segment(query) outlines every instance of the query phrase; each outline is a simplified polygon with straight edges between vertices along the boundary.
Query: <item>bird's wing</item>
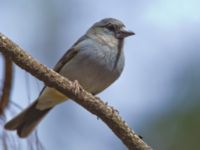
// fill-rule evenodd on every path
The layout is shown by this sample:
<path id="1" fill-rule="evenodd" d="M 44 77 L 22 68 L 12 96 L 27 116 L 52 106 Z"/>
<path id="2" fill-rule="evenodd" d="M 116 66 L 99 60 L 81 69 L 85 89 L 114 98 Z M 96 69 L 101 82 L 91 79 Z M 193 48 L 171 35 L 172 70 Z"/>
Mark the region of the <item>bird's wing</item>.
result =
<path id="1" fill-rule="evenodd" d="M 82 36 L 70 49 L 69 49 L 61 58 L 54 67 L 53 70 L 59 73 L 63 66 L 76 56 L 77 54 L 80 50 L 78 44 L 87 38 L 88 38 L 87 35 Z M 47 86 L 44 86 L 39 95 L 41 95 Z"/>
<path id="2" fill-rule="evenodd" d="M 62 57 L 55 66 L 54 68 L 54 72 L 55 71 L 59 73 L 63 66 L 67 63 L 77 54 L 79 50 L 77 48 L 73 47 L 69 49 Z"/>
<path id="3" fill-rule="evenodd" d="M 81 42 L 86 38 L 89 38 L 85 36 L 87 35 L 83 36 L 72 46 L 73 47 L 69 49 L 62 57 L 55 66 L 54 69 L 54 71 L 58 72 L 59 74 L 59 72 L 65 64 L 69 62 L 75 55 L 76 57 L 76 55 L 79 51 L 79 49 L 77 45 Z"/>

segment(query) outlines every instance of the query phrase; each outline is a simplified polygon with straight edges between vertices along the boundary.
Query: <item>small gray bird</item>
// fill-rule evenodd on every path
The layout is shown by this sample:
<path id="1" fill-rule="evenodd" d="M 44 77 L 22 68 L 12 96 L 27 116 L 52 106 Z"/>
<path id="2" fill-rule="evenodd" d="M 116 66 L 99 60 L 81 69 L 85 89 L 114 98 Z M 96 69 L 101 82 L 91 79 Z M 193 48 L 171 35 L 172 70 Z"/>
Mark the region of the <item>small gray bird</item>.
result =
<path id="1" fill-rule="evenodd" d="M 96 94 L 102 91 L 113 83 L 120 75 L 124 67 L 124 55 L 123 50 L 124 38 L 135 34 L 133 32 L 125 30 L 125 25 L 120 21 L 116 19 L 112 18 L 106 18 L 96 23 L 69 49 L 59 61 L 54 68 L 54 70 L 63 76 L 73 81 L 77 80 L 83 87 L 85 89 L 93 94 Z M 36 100 L 27 108 L 6 124 L 5 128 L 9 130 L 17 130 L 17 134 L 21 137 L 25 137 L 29 135 L 46 114 L 55 106 L 60 103 L 65 101 L 69 98 L 52 88 L 45 86 Z"/>

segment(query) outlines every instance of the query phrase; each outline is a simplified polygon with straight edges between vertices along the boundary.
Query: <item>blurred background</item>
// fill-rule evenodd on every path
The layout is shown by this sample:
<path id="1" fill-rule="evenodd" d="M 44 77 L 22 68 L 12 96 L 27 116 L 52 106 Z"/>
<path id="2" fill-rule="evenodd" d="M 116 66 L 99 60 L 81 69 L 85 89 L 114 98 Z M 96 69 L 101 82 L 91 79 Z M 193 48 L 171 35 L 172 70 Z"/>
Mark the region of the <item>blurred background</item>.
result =
<path id="1" fill-rule="evenodd" d="M 42 0 L 29 1 L 23 0 L 19 1 L 5 0 L 0 0 L 0 31 L 14 41 L 42 63 L 50 67 L 52 67 L 72 44 L 95 22 L 106 17 L 113 17 L 123 21 L 128 29 L 134 31 L 136 35 L 127 39 L 124 47 L 126 59 L 126 65 L 123 73 L 119 79 L 109 88 L 98 95 L 104 100 L 119 110 L 120 114 L 137 133 L 142 136 L 145 141 L 156 150 L 195 150 L 200 149 L 199 143 L 200 135 L 200 67 L 199 68 L 200 60 L 200 29 L 200 1 L 196 0 L 170 0 L 166 1 L 158 0 L 142 0 L 138 1 L 134 0 L 127 0 L 121 1 L 112 0 L 108 1 L 104 0 L 99 1 L 87 0 L 71 0 L 65 1 L 59 0 L 55 1 L 51 0 L 47 1 Z M 52 110 L 50 114 L 45 118 L 38 128 L 38 136 L 42 144 L 46 150 L 65 150 L 67 149 L 76 150 L 80 149 L 85 150 L 91 149 L 100 150 L 121 150 L 126 149 L 121 142 L 103 122 L 72 101 L 68 101 Z M 11 100 L 18 104 L 22 108 L 26 107 L 29 103 L 37 97 L 44 83 L 42 83 L 15 65 L 14 72 L 14 84 L 12 90 Z M 19 148 L 21 150 L 30 149 L 30 147 L 24 139 L 18 139 L 14 133 L 6 132 L 16 139 L 18 143 L 22 143 Z M 0 55 L 0 81 L 2 81 L 3 68 L 2 58 Z M 7 119 L 9 119 L 17 113 L 8 113 Z M 9 150 L 15 149 L 10 146 Z"/>

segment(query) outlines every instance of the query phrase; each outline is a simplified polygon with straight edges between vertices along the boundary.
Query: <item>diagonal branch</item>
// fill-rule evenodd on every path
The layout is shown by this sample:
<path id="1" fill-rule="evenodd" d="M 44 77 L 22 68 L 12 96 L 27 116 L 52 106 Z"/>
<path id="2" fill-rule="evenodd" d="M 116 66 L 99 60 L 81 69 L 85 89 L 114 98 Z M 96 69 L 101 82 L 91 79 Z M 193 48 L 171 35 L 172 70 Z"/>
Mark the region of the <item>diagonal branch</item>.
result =
<path id="1" fill-rule="evenodd" d="M 16 64 L 27 71 L 40 80 L 42 80 L 47 86 L 52 87 L 64 94 L 68 97 L 72 99 L 90 112 L 96 115 L 106 123 L 110 128 L 121 140 L 128 148 L 130 150 L 151 150 L 151 148 L 141 139 L 138 136 L 132 129 L 128 127 L 127 123 L 122 119 L 114 108 L 108 105 L 98 98 L 89 93 L 83 89 L 79 84 L 77 89 L 77 83 L 70 81 L 66 78 L 65 78 L 54 71 L 39 63 L 29 55 L 22 49 L 10 40 L 4 35 L 0 34 L 0 52 L 11 58 Z"/>

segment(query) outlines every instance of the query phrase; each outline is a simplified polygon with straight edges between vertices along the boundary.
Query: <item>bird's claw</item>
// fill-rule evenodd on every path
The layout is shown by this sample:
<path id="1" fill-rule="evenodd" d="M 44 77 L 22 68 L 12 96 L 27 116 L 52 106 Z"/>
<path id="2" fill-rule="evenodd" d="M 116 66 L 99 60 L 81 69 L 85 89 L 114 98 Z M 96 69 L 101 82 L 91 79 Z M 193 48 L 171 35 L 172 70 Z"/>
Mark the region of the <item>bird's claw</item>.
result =
<path id="1" fill-rule="evenodd" d="M 78 94 L 81 89 L 81 87 L 78 81 L 79 80 L 74 80 L 71 84 L 72 88 L 73 86 L 73 91 L 75 94 L 76 96 Z"/>

